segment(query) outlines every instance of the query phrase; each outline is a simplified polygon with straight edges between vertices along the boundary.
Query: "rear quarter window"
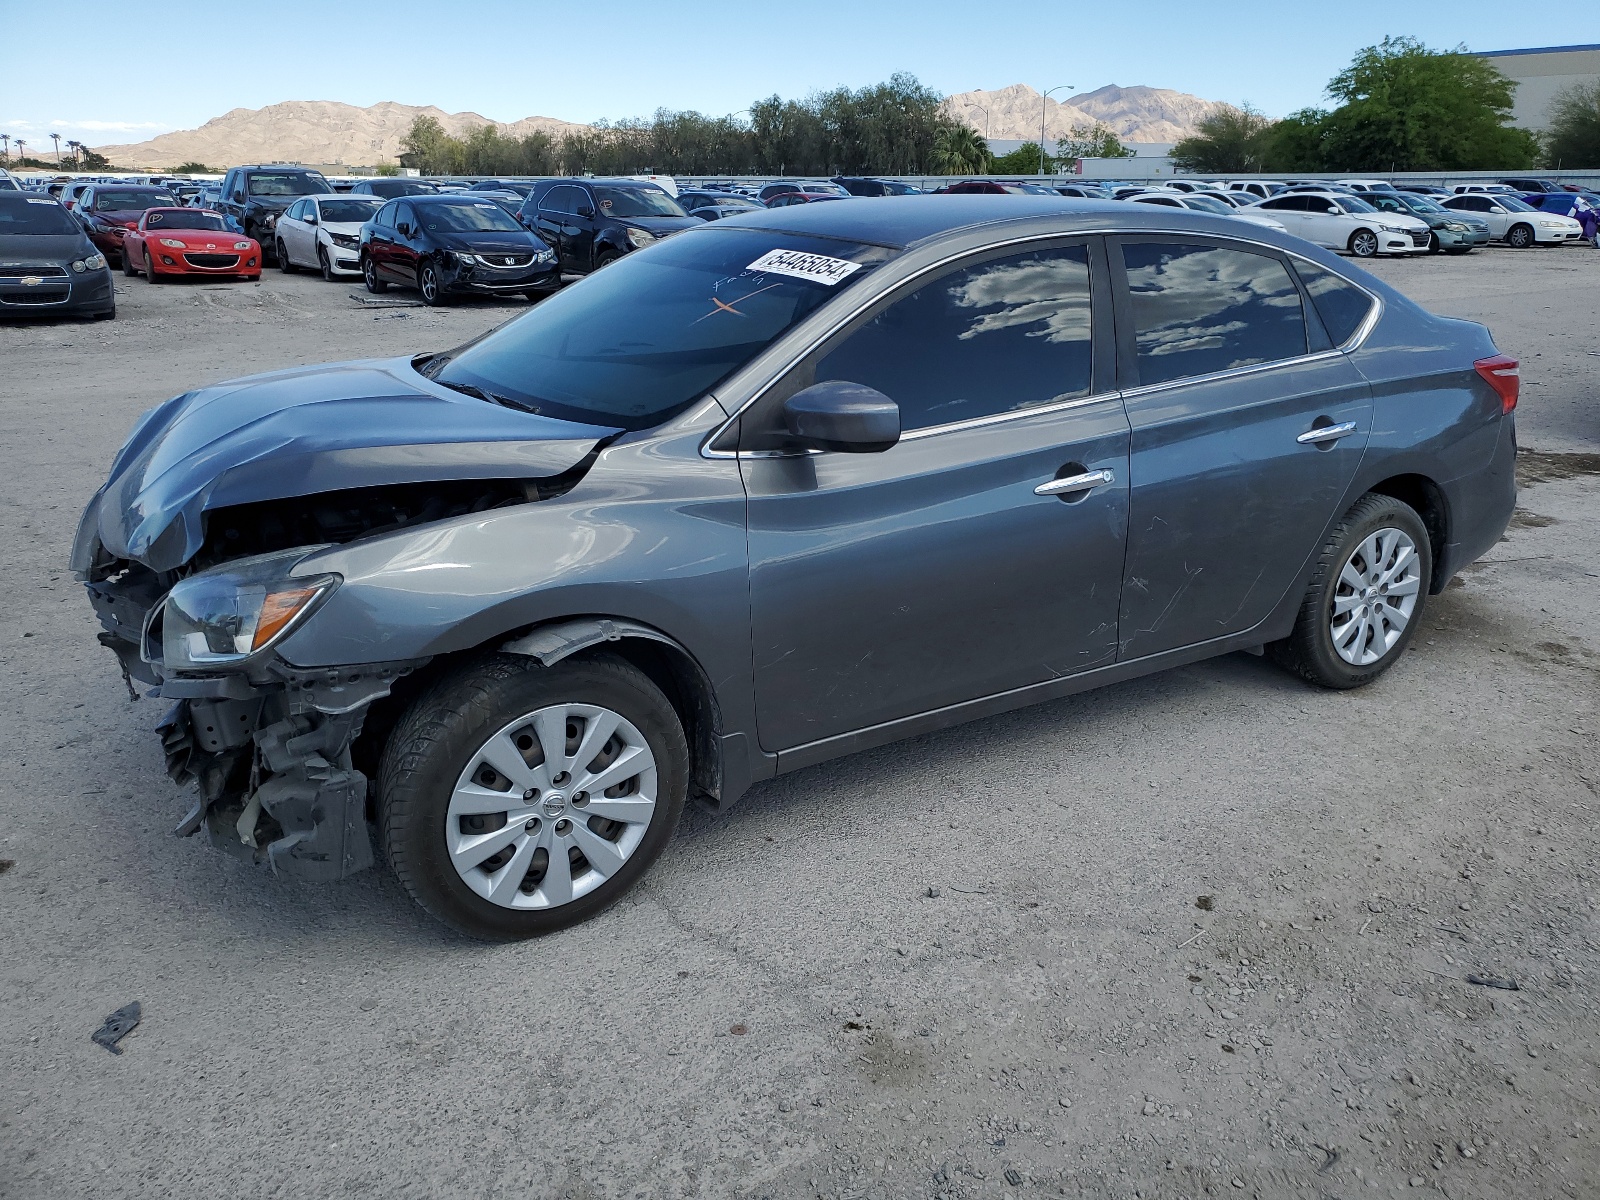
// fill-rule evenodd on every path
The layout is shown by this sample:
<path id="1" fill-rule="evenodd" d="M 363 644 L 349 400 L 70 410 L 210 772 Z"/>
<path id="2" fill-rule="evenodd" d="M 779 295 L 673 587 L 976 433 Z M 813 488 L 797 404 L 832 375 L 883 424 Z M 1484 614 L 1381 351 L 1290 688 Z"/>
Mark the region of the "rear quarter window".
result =
<path id="1" fill-rule="evenodd" d="M 1376 303 L 1370 294 L 1331 271 L 1304 260 L 1296 260 L 1294 266 L 1312 301 L 1320 318 L 1334 345 L 1342 346 L 1355 335 Z"/>

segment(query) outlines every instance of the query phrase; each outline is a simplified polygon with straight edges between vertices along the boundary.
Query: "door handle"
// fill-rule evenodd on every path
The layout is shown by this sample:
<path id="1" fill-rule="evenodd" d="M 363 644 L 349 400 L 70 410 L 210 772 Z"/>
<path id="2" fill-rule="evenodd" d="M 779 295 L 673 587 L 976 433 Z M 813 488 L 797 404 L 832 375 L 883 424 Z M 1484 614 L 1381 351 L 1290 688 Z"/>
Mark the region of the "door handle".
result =
<path id="1" fill-rule="evenodd" d="M 1336 441 L 1356 431 L 1357 425 L 1354 421 L 1314 428 L 1298 436 L 1295 440 L 1300 444 L 1316 444 Z"/>
<path id="2" fill-rule="evenodd" d="M 1115 479 L 1114 473 L 1108 469 L 1102 469 L 1052 480 L 1036 487 L 1034 493 L 1040 496 L 1056 496 L 1089 490 L 1098 486 L 1114 483 Z"/>

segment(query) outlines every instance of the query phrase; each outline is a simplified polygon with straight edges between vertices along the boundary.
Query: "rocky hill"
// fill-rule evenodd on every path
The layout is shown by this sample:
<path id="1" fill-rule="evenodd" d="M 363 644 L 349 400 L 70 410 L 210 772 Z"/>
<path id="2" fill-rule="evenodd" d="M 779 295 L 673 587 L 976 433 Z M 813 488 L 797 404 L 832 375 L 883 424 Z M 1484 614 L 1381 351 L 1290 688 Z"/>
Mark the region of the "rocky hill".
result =
<path id="1" fill-rule="evenodd" d="M 198 129 L 168 133 L 138 144 L 95 147 L 96 151 L 118 166 L 168 168 L 191 160 L 218 167 L 257 162 L 292 162 L 370 166 L 397 161 L 402 140 L 417 115 L 433 116 L 449 133 L 459 136 L 487 123 L 515 136 L 541 131 L 558 136 L 569 130 L 583 130 L 590 127 L 536 115 L 513 123 L 494 122 L 476 113 L 447 113 L 435 106 L 417 107 L 387 101 L 366 108 L 330 101 L 290 101 L 255 110 L 238 108 L 209 121 Z"/>
<path id="2" fill-rule="evenodd" d="M 1114 130 L 1124 142 L 1172 143 L 1194 132 L 1197 122 L 1218 106 L 1217 102 L 1168 89 L 1109 85 L 1090 92 L 1044 101 L 1046 140 L 1051 145 L 1074 128 L 1102 123 Z M 947 113 L 996 140 L 1039 140 L 1041 111 L 1040 93 L 1029 85 L 1019 84 L 996 90 L 978 90 L 949 96 L 944 105 Z"/>

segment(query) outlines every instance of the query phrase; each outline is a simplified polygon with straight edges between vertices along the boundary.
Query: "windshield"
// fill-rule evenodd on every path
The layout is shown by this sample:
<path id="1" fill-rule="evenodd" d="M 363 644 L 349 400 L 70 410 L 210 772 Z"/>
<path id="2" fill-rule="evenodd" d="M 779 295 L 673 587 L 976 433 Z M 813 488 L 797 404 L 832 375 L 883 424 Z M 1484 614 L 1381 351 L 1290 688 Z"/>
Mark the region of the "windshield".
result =
<path id="1" fill-rule="evenodd" d="M 419 195 L 430 195 L 439 193 L 434 185 L 417 182 L 397 180 L 383 180 L 368 182 L 367 187 L 373 195 L 390 198 Z"/>
<path id="2" fill-rule="evenodd" d="M 221 216 L 197 210 L 149 212 L 144 220 L 147 229 L 164 228 L 224 231 L 228 228 Z"/>
<path id="3" fill-rule="evenodd" d="M 334 190 L 319 172 L 295 172 L 293 173 L 271 174 L 258 173 L 250 175 L 248 186 L 249 194 L 255 196 L 289 196 L 312 195 L 330 192 Z"/>
<path id="4" fill-rule="evenodd" d="M 319 203 L 320 220 L 329 223 L 361 223 L 370 220 L 382 203 L 378 198 L 368 201 L 356 199 L 325 200 Z"/>
<path id="5" fill-rule="evenodd" d="M 1347 213 L 1372 213 L 1376 211 L 1370 204 L 1353 196 L 1341 196 L 1333 197 L 1336 203 Z"/>
<path id="6" fill-rule="evenodd" d="M 65 209 L 54 200 L 39 198 L 28 198 L 8 193 L 0 202 L 0 236 L 14 234 L 41 235 L 60 235 L 80 232 L 79 227 Z"/>
<path id="7" fill-rule="evenodd" d="M 146 190 L 101 190 L 95 194 L 94 211 L 142 211 L 147 208 L 165 206 L 177 206 L 177 199 L 166 191 Z"/>
<path id="8" fill-rule="evenodd" d="M 652 187 L 629 188 L 602 186 L 595 186 L 593 190 L 602 215 L 614 217 L 687 216 L 685 210 L 663 190 Z"/>
<path id="9" fill-rule="evenodd" d="M 888 248 L 760 230 L 722 229 L 709 225 L 629 255 L 541 302 L 534 310 L 424 370 L 441 382 L 481 389 L 536 412 L 561 419 L 625 429 L 651 428 L 682 410 L 767 347 L 784 332 L 894 255 Z"/>
<path id="10" fill-rule="evenodd" d="M 489 200 L 473 200 L 460 202 L 417 205 L 416 210 L 419 218 L 427 230 L 434 232 L 526 232 L 501 205 Z"/>
<path id="11" fill-rule="evenodd" d="M 1226 202 L 1208 195 L 1193 194 L 1186 198 L 1186 203 L 1188 207 L 1223 215 L 1233 215 L 1235 209 Z"/>
<path id="12" fill-rule="evenodd" d="M 1491 197 L 1494 201 L 1510 211 L 1519 212 L 1534 212 L 1538 210 L 1519 198 L 1503 194 L 1496 194 Z"/>

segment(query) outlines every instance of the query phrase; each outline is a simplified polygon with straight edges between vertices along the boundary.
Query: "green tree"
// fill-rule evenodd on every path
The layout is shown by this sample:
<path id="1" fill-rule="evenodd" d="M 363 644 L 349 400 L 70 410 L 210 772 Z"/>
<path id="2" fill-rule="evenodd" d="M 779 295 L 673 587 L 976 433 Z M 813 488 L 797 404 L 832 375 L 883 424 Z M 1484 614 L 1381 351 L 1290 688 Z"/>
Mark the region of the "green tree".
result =
<path id="1" fill-rule="evenodd" d="M 940 131 L 936 138 L 931 160 L 933 174 L 962 175 L 980 174 L 987 171 L 992 160 L 986 141 L 974 130 L 963 124 L 948 124 Z"/>
<path id="2" fill-rule="evenodd" d="M 194 161 L 189 161 L 171 169 L 174 174 L 222 174 L 205 164 Z M 93 152 L 86 152 L 86 157 Z"/>
<path id="3" fill-rule="evenodd" d="M 1068 160 L 1088 158 L 1130 158 L 1135 156 L 1135 152 L 1123 144 L 1114 130 L 1101 122 L 1091 126 L 1076 126 L 1070 129 L 1067 136 L 1058 141 L 1057 158 Z"/>
<path id="4" fill-rule="evenodd" d="M 1553 100 L 1550 110 L 1551 122 L 1546 141 L 1545 154 L 1548 165 L 1567 169 L 1600 167 L 1600 82 L 1588 84 L 1575 84 L 1561 90 Z"/>
<path id="5" fill-rule="evenodd" d="M 1198 123 L 1196 133 L 1177 142 L 1170 153 L 1174 165 L 1181 170 L 1206 174 L 1233 174 L 1252 173 L 1260 170 L 1265 152 L 1268 132 L 1275 123 L 1247 104 L 1241 107 L 1221 105 Z"/>
<path id="6" fill-rule="evenodd" d="M 1413 37 L 1386 37 L 1381 44 L 1361 50 L 1350 65 L 1327 85 L 1328 94 L 1342 103 L 1323 122 L 1326 157 L 1332 169 L 1358 171 L 1524 169 L 1532 165 L 1539 153 L 1538 138 L 1531 132 L 1509 126 L 1515 84 L 1488 61 L 1459 50 L 1442 52 L 1429 49 Z"/>
<path id="7" fill-rule="evenodd" d="M 1041 147 L 1037 142 L 1027 141 L 1009 154 L 991 159 L 990 173 L 1002 175 L 1034 175 L 1040 173 L 1041 157 Z M 1048 173 L 1054 169 L 1054 160 L 1044 155 L 1044 171 Z"/>
<path id="8" fill-rule="evenodd" d="M 1314 108 L 1306 108 L 1295 112 L 1271 125 L 1263 134 L 1261 171 L 1288 174 L 1336 169 L 1329 165 L 1325 142 L 1327 111 Z"/>
<path id="9" fill-rule="evenodd" d="M 101 171 L 108 170 L 112 164 L 108 158 L 85 147 L 81 151 L 79 159 L 79 169 L 86 171 Z"/>

